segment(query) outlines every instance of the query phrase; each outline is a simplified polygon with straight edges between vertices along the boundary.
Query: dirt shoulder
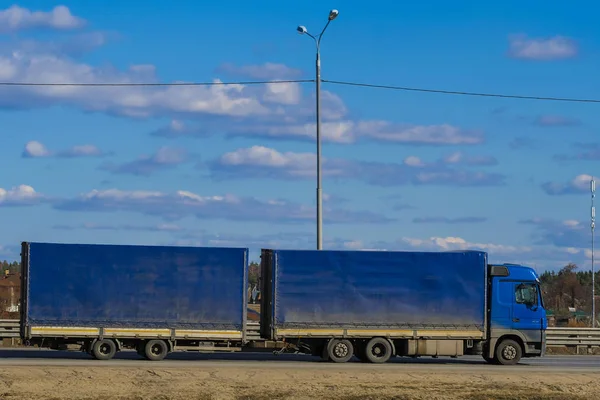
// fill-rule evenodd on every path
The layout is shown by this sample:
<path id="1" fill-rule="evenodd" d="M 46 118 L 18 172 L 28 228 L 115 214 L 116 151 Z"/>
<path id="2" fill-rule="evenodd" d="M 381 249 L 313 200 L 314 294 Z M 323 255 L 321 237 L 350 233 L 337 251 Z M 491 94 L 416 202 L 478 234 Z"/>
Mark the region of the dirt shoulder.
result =
<path id="1" fill-rule="evenodd" d="M 114 399 L 129 400 L 137 399 L 184 400 L 233 399 L 237 400 L 306 399 L 375 399 L 379 400 L 394 399 L 469 399 L 473 400 L 494 399 L 582 399 L 595 398 L 600 390 L 598 374 L 527 373 L 506 371 L 480 373 L 470 377 L 464 372 L 430 372 L 387 369 L 356 369 L 352 370 L 334 369 L 279 369 L 274 365 L 255 368 L 221 367 L 177 368 L 122 368 L 22 367 L 0 368 L 0 399 L 92 399 L 97 400 Z"/>

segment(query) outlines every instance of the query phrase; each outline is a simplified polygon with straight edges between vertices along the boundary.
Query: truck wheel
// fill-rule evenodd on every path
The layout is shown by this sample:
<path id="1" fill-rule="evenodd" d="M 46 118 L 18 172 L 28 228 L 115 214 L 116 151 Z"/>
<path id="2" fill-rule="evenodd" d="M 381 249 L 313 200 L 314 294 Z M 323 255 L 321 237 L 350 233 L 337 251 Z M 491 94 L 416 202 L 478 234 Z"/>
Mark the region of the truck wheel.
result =
<path id="1" fill-rule="evenodd" d="M 507 339 L 504 340 L 497 346 L 496 351 L 495 361 L 502 365 L 513 365 L 517 364 L 520 360 L 522 356 L 522 350 L 520 345 L 513 340 Z"/>
<path id="2" fill-rule="evenodd" d="M 153 361 L 159 361 L 165 358 L 169 351 L 168 346 L 166 342 L 162 340 L 151 340 L 146 343 L 145 350 L 145 355 L 148 360 Z"/>
<path id="3" fill-rule="evenodd" d="M 387 339 L 381 338 L 373 338 L 365 345 L 365 355 L 367 360 L 372 363 L 384 363 L 388 361 L 391 357 L 392 353 L 392 347 L 390 343 Z"/>
<path id="4" fill-rule="evenodd" d="M 115 355 L 117 351 L 117 347 L 114 341 L 107 339 L 103 339 L 97 341 L 93 344 L 91 354 L 98 360 L 107 360 L 112 359 Z"/>
<path id="5" fill-rule="evenodd" d="M 350 360 L 354 354 L 354 348 L 353 344 L 349 340 L 343 339 L 344 340 L 336 339 L 332 339 L 327 346 L 327 350 L 330 360 L 337 363 L 344 363 Z"/>

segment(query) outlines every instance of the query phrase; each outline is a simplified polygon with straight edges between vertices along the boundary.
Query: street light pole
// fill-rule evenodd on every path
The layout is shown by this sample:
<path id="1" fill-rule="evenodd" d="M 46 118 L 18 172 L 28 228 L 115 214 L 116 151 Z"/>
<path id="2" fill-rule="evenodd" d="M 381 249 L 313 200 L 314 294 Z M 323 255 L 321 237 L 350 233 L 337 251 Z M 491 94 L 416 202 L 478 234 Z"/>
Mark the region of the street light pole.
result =
<path id="1" fill-rule="evenodd" d="M 596 323 L 595 300 L 595 282 L 594 259 L 594 246 L 595 242 L 594 238 L 595 224 L 595 208 L 594 204 L 595 192 L 595 182 L 593 176 L 590 182 L 591 198 L 591 234 L 592 238 L 591 245 L 591 261 L 592 283 L 592 328 L 595 328 Z"/>
<path id="2" fill-rule="evenodd" d="M 323 245 L 322 232 L 322 222 L 323 218 L 322 211 L 322 185 L 321 162 L 321 137 L 320 100 L 321 78 L 320 51 L 320 44 L 322 36 L 329 25 L 339 14 L 338 10 L 335 9 L 330 11 L 327 23 L 319 35 L 315 36 L 309 33 L 305 26 L 298 26 L 297 31 L 301 34 L 305 34 L 313 39 L 316 45 L 316 131 L 317 157 L 317 187 L 316 191 L 317 201 L 317 249 L 321 250 Z"/>

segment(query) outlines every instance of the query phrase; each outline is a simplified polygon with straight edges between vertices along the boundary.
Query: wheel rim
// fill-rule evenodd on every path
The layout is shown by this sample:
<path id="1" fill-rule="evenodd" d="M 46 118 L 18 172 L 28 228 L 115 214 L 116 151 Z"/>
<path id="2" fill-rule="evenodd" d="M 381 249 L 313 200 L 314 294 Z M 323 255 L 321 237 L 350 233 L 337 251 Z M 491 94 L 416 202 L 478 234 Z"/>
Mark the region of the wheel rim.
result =
<path id="1" fill-rule="evenodd" d="M 107 343 L 102 343 L 99 347 L 99 353 L 103 355 L 107 355 L 110 354 L 111 350 L 111 346 Z"/>
<path id="2" fill-rule="evenodd" d="M 151 346 L 151 354 L 155 356 L 158 356 L 162 354 L 162 347 L 158 344 L 154 344 L 156 345 Z"/>
<path id="3" fill-rule="evenodd" d="M 334 355 L 338 358 L 343 358 L 347 356 L 349 352 L 349 349 L 346 343 L 340 342 L 342 343 L 337 343 L 334 347 L 333 351 Z"/>
<path id="4" fill-rule="evenodd" d="M 504 347 L 502 353 L 503 357 L 507 360 L 511 360 L 515 359 L 517 355 L 517 351 L 515 347 L 511 345 L 509 345 Z"/>
<path id="5" fill-rule="evenodd" d="M 370 352 L 374 357 L 379 358 L 384 358 L 387 354 L 387 350 L 384 344 L 380 343 L 375 343 L 371 348 Z"/>

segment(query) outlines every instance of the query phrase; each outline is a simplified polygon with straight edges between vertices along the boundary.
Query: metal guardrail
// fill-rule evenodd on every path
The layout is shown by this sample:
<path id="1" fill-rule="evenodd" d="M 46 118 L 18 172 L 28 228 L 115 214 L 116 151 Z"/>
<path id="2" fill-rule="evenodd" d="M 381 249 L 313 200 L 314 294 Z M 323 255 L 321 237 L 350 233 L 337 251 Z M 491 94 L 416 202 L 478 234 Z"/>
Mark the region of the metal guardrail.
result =
<path id="1" fill-rule="evenodd" d="M 246 338 L 248 340 L 261 340 L 260 333 L 260 324 L 257 322 L 252 321 L 248 321 L 247 323 Z"/>
<path id="2" fill-rule="evenodd" d="M 20 338 L 20 320 L 4 319 L 0 321 L 0 338 Z"/>
<path id="3" fill-rule="evenodd" d="M 547 329 L 546 334 L 547 346 L 553 347 L 556 346 L 600 346 L 600 328 L 572 328 L 552 327 Z M 20 320 L 0 320 L 0 338 L 20 338 Z M 248 340 L 260 340 L 260 326 L 258 322 L 252 321 L 247 321 L 247 332 L 246 336 Z"/>
<path id="4" fill-rule="evenodd" d="M 553 347 L 554 346 L 600 346 L 600 328 L 579 328 L 553 327 L 547 329 L 546 336 L 547 346 Z"/>

